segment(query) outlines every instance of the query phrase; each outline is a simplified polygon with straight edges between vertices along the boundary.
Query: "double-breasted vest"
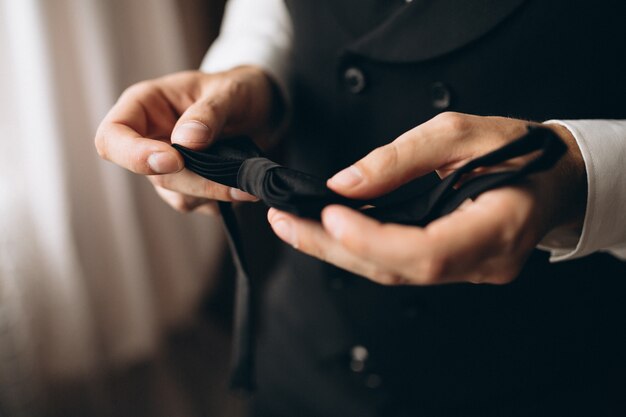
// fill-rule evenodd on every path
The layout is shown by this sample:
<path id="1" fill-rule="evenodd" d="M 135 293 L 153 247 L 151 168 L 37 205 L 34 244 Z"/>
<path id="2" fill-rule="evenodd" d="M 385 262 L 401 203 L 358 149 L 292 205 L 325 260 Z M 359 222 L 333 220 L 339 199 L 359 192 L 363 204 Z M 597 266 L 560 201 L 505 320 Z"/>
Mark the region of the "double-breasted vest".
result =
<path id="1" fill-rule="evenodd" d="M 264 293 L 258 356 L 258 391 L 254 400 L 258 415 L 303 416 L 463 416 L 618 415 L 625 410 L 624 354 L 626 347 L 621 336 L 626 330 L 626 264 L 603 253 L 551 265 L 547 253 L 536 251 L 514 283 L 503 286 L 459 284 L 435 287 L 383 287 L 285 247 L 275 275 Z M 532 120 L 596 118 L 626 118 L 626 3 L 618 1 L 494 0 L 286 0 L 295 28 L 293 71 L 293 127 L 288 140 L 288 165 L 326 178 L 374 149 L 445 110 L 482 115 L 500 115 Z"/>

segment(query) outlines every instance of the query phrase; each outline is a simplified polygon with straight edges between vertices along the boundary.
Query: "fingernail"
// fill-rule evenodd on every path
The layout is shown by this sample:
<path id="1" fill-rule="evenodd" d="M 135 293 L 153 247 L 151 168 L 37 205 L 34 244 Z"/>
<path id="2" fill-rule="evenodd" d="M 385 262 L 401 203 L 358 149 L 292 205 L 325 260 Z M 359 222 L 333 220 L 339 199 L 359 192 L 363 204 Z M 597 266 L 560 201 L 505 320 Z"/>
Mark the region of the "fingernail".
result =
<path id="1" fill-rule="evenodd" d="M 148 163 L 151 169 L 154 173 L 161 174 L 171 173 L 179 171 L 182 168 L 179 164 L 179 160 L 173 155 L 169 153 L 165 152 L 158 152 L 151 154 L 148 158 Z"/>
<path id="2" fill-rule="evenodd" d="M 209 142 L 211 138 L 211 130 L 203 123 L 196 121 L 188 121 L 176 128 L 172 134 L 171 141 L 183 145 L 205 144 Z"/>
<path id="3" fill-rule="evenodd" d="M 256 197 L 250 194 L 240 190 L 236 188 L 230 188 L 230 195 L 233 200 L 237 201 L 241 201 L 250 202 L 257 201 L 260 200 Z"/>
<path id="4" fill-rule="evenodd" d="M 363 180 L 363 176 L 360 170 L 355 166 L 353 165 L 335 174 L 329 181 L 333 183 L 333 184 L 342 188 L 346 188 L 353 187 L 357 185 Z"/>
<path id="5" fill-rule="evenodd" d="M 288 220 L 284 219 L 280 219 L 271 224 L 274 231 L 281 239 L 290 244 L 294 246 L 294 241 L 293 230 Z"/>

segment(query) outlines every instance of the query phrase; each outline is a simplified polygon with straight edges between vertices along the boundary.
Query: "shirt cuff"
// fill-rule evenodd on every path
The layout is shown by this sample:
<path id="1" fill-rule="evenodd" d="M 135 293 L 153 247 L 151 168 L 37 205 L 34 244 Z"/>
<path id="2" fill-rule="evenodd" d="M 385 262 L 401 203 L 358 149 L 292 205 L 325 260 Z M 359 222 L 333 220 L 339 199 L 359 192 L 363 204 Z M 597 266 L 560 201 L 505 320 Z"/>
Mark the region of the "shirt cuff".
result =
<path id="1" fill-rule="evenodd" d="M 587 176 L 587 198 L 585 218 L 582 229 L 579 235 L 571 231 L 556 230 L 548 234 L 537 247 L 551 251 L 551 261 L 562 261 L 582 257 L 598 251 L 608 252 L 621 259 L 626 259 L 626 120 L 551 120 L 544 123 L 562 125 L 572 133 L 581 151 L 585 163 Z"/>
<path id="2" fill-rule="evenodd" d="M 216 72 L 228 70 L 239 66 L 250 65 L 261 67 L 277 85 L 286 103 L 290 103 L 289 88 L 289 79 L 293 30 L 290 16 L 282 0 L 231 0 L 227 4 L 220 34 L 205 56 L 200 68 L 203 72 Z"/>

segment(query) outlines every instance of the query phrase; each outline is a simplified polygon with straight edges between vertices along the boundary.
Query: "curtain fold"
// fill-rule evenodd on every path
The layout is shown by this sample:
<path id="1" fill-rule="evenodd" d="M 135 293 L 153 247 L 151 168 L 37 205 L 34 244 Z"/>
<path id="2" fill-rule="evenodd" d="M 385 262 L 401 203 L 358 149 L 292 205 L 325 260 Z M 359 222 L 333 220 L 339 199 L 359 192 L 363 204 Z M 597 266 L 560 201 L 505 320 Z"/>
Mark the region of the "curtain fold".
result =
<path id="1" fill-rule="evenodd" d="M 189 321 L 201 297 L 206 293 L 223 250 L 220 225 L 207 217 L 177 214 L 158 198 L 147 181 L 99 159 L 92 144 L 96 127 L 123 89 L 131 83 L 189 67 L 175 0 L 0 0 L 0 143 L 0 309 L 0 411 L 12 416 L 35 415 L 46 385 L 59 380 L 84 378 L 112 367 L 120 367 L 154 354 L 165 331 Z"/>

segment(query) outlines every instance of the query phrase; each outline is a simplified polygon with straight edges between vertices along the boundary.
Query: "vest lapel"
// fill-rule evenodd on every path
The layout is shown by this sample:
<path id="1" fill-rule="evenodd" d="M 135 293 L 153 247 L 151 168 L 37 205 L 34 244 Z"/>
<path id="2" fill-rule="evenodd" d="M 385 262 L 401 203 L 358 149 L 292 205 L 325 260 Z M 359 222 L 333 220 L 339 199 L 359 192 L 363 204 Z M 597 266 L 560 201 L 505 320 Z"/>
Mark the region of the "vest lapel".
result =
<path id="1" fill-rule="evenodd" d="M 415 0 L 411 2 L 401 5 L 380 24 L 351 43 L 347 48 L 348 52 L 385 62 L 413 62 L 427 60 L 453 51 L 481 37 L 494 28 L 523 4 L 525 0 Z"/>

